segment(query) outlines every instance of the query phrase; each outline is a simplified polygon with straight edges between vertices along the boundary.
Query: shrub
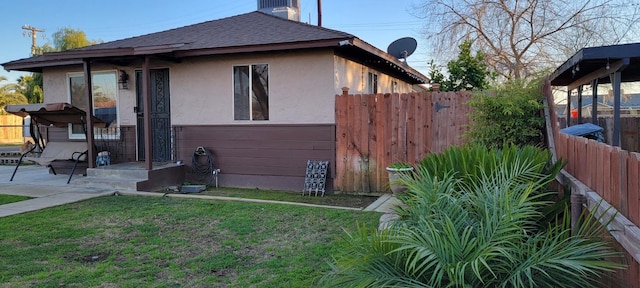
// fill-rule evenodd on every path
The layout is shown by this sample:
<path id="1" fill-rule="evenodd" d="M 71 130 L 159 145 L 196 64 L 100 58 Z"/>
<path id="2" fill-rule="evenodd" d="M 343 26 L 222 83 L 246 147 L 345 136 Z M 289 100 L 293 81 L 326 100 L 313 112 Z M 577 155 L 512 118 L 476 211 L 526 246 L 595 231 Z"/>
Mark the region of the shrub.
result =
<path id="1" fill-rule="evenodd" d="M 469 103 L 474 112 L 470 114 L 471 122 L 470 129 L 467 135 L 471 143 L 475 143 L 494 148 L 499 148 L 507 144 L 512 144 L 520 146 L 527 145 L 542 146 L 544 142 L 543 131 L 545 121 L 542 112 L 543 107 L 542 100 L 542 80 L 527 82 L 523 80 L 512 80 L 494 90 L 474 93 Z"/>
<path id="2" fill-rule="evenodd" d="M 554 205 L 545 189 L 553 179 L 561 164 L 547 165 L 550 154 L 537 148 L 508 146 L 503 150 L 489 150 L 474 146 L 450 149 L 441 154 L 429 156 L 420 163 L 415 174 L 402 178 L 409 190 L 401 199 L 404 205 L 396 209 L 401 218 L 383 230 L 360 228 L 357 234 L 347 236 L 346 246 L 333 265 L 331 272 L 322 278 L 321 284 L 333 287 L 598 287 L 598 278 L 605 272 L 622 266 L 605 260 L 621 256 L 608 249 L 605 243 L 596 236 L 603 232 L 604 226 L 596 225 L 597 221 L 585 221 L 584 229 L 572 236 L 568 210 L 565 206 L 550 218 L 544 212 Z"/>

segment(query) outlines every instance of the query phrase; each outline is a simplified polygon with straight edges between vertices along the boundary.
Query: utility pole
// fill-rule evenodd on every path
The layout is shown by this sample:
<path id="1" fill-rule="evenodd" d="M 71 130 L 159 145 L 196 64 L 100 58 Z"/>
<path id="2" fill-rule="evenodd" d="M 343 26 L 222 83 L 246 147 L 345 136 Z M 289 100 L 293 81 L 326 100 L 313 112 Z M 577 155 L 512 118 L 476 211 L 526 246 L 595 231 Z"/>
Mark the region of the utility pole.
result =
<path id="1" fill-rule="evenodd" d="M 32 38 L 31 55 L 31 56 L 35 56 L 36 55 L 37 41 L 37 33 L 40 32 L 45 32 L 45 30 L 41 30 L 30 26 L 26 24 L 22 26 L 22 30 L 27 30 L 23 32 L 23 36 L 29 36 Z"/>

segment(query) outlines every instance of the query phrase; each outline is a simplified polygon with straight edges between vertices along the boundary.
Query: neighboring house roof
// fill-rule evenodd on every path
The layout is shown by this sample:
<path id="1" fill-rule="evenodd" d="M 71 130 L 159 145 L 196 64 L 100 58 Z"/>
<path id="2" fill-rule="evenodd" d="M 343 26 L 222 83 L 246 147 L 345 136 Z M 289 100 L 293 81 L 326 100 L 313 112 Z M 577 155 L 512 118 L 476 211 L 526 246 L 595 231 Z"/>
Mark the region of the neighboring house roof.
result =
<path id="1" fill-rule="evenodd" d="M 640 108 L 640 94 L 628 94 L 628 97 L 622 97 L 620 104 L 621 108 Z M 613 97 L 604 95 L 598 95 L 597 102 L 600 104 L 612 107 L 614 106 L 614 101 Z M 582 95 L 582 106 L 584 107 L 592 105 L 593 101 L 592 96 Z M 577 107 L 578 102 L 577 99 L 572 99 L 571 104 L 572 109 Z"/>
<path id="2" fill-rule="evenodd" d="M 226 18 L 191 25 L 155 33 L 59 52 L 46 53 L 40 56 L 17 60 L 2 64 L 6 70 L 15 70 L 41 72 L 44 67 L 71 65 L 83 63 L 83 59 L 93 59 L 122 62 L 128 59 L 138 59 L 142 56 L 149 55 L 161 56 L 178 61 L 182 58 L 199 56 L 301 49 L 322 48 L 332 48 L 340 55 L 372 66 L 413 84 L 427 83 L 428 78 L 401 61 L 348 33 L 289 20 L 257 11 Z"/>

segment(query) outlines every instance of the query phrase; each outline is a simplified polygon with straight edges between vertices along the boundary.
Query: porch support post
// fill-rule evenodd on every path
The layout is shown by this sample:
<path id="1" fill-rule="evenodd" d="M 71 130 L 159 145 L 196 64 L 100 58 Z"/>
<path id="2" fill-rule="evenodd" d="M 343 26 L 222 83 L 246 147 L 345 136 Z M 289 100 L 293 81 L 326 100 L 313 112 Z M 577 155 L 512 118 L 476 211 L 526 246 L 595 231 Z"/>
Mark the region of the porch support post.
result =
<path id="1" fill-rule="evenodd" d="M 611 74 L 610 73 L 610 78 L 613 90 L 614 104 L 614 128 L 613 133 L 612 146 L 620 147 L 620 130 L 621 126 L 620 121 L 621 91 L 621 75 L 623 70 L 628 66 L 630 62 L 630 58 L 625 58 L 621 60 L 622 65 Z"/>
<path id="2" fill-rule="evenodd" d="M 143 116 L 144 126 L 144 134 L 145 156 L 145 168 L 149 171 L 153 169 L 152 158 L 151 123 L 151 112 L 150 73 L 150 60 L 149 56 L 145 56 L 143 65 L 142 74 L 142 91 L 144 112 Z"/>
<path id="3" fill-rule="evenodd" d="M 617 71 L 610 75 L 613 90 L 614 104 L 613 112 L 614 126 L 612 144 L 612 146 L 619 147 L 620 145 L 620 121 L 621 93 L 621 72 Z"/>
<path id="4" fill-rule="evenodd" d="M 596 125 L 598 125 L 598 115 L 597 117 L 598 109 L 598 88 L 597 90 L 598 84 L 598 79 L 594 79 L 591 84 L 592 88 L 592 123 Z"/>
<path id="5" fill-rule="evenodd" d="M 566 117 L 566 127 L 570 127 L 571 125 L 571 91 L 573 91 L 569 88 L 568 87 L 567 96 L 567 101 L 565 117 Z"/>
<path id="6" fill-rule="evenodd" d="M 580 85 L 578 88 L 578 92 L 577 90 L 578 95 L 577 108 L 576 106 L 577 112 L 577 124 L 581 124 L 582 122 L 582 112 L 583 104 L 582 99 L 583 93 L 583 85 Z"/>
<path id="7" fill-rule="evenodd" d="M 91 68 L 90 59 L 83 59 L 83 65 L 85 85 L 85 94 L 87 101 L 87 106 L 85 120 L 85 128 L 84 126 L 88 150 L 87 160 L 88 164 L 88 168 L 94 168 L 95 166 L 96 152 L 94 148 L 95 147 L 94 140 L 94 131 L 93 114 L 92 85 Z"/>

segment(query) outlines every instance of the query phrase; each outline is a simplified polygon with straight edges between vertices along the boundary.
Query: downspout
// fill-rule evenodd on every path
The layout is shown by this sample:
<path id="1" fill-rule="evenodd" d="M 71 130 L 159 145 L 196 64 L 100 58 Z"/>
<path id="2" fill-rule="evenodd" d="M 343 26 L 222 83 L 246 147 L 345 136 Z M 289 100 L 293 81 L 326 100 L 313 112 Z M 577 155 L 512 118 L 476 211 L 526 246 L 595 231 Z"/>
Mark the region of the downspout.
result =
<path id="1" fill-rule="evenodd" d="M 87 101 L 86 117 L 85 121 L 86 125 L 85 128 L 85 132 L 88 150 L 88 158 L 87 160 L 88 164 L 87 168 L 95 168 L 94 160 L 96 159 L 96 151 L 94 150 L 95 144 L 94 144 L 93 103 L 92 96 L 93 92 L 92 85 L 91 68 L 90 59 L 83 59 L 83 65 L 85 84 L 85 94 Z"/>

